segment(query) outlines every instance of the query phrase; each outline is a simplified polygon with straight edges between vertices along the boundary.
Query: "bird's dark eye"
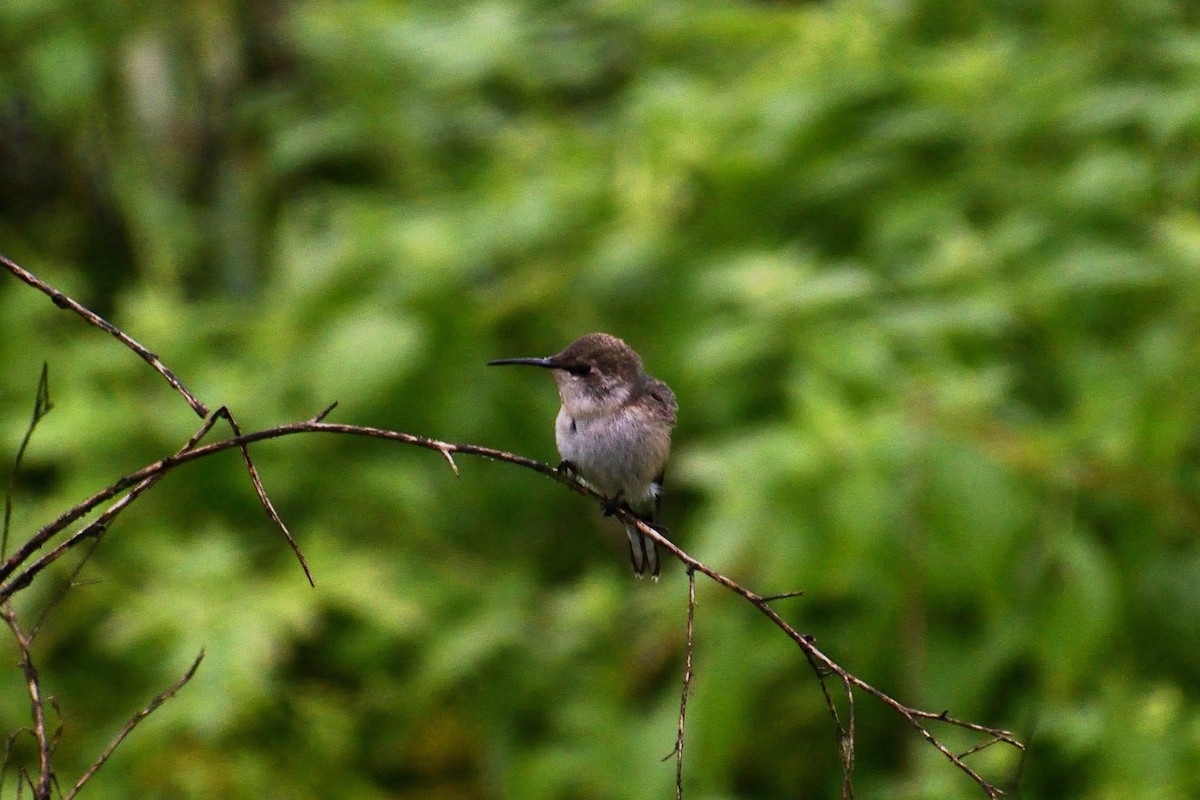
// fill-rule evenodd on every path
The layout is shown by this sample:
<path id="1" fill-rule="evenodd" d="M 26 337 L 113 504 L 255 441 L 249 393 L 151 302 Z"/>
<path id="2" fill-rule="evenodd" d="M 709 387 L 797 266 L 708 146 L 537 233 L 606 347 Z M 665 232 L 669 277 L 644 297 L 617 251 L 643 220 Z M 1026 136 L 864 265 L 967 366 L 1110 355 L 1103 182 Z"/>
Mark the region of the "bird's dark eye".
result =
<path id="1" fill-rule="evenodd" d="M 567 370 L 571 375 L 578 377 L 584 377 L 591 373 L 592 367 L 586 364 L 579 364 L 568 367 Z"/>

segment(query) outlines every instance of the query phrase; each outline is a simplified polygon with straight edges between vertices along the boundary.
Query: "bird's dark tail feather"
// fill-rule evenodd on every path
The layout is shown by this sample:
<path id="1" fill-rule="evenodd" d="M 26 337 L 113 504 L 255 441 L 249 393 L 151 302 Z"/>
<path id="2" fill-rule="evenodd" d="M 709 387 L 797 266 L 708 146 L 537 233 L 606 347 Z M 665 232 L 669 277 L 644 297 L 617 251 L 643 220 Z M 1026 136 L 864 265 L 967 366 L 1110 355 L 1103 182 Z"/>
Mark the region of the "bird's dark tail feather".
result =
<path id="1" fill-rule="evenodd" d="M 626 529 L 629 541 L 631 563 L 635 574 L 641 579 L 648 571 L 653 581 L 657 581 L 660 574 L 660 567 L 656 545 L 653 539 L 645 535 L 634 526 L 627 524 Z"/>

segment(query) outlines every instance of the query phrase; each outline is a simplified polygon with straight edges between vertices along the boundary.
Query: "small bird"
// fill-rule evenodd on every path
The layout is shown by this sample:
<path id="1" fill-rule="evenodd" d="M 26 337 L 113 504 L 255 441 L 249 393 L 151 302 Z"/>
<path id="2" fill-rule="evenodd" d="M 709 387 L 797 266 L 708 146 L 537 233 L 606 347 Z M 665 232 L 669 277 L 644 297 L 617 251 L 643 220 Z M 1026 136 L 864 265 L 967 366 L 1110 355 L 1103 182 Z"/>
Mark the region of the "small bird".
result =
<path id="1" fill-rule="evenodd" d="M 610 515 L 622 505 L 646 523 L 654 524 L 658 516 L 665 466 L 669 456 L 671 432 L 676 423 L 677 403 L 673 392 L 665 383 L 645 373 L 640 356 L 622 340 L 604 333 L 591 333 L 576 340 L 559 353 L 545 358 L 512 358 L 489 361 L 489 365 L 534 365 L 552 370 L 558 386 L 561 403 L 555 426 L 557 448 L 563 460 L 558 469 L 572 471 L 606 497 L 605 515 Z M 653 580 L 658 580 L 660 568 L 655 542 L 632 525 L 626 525 L 633 571 L 641 578 L 648 572 Z"/>

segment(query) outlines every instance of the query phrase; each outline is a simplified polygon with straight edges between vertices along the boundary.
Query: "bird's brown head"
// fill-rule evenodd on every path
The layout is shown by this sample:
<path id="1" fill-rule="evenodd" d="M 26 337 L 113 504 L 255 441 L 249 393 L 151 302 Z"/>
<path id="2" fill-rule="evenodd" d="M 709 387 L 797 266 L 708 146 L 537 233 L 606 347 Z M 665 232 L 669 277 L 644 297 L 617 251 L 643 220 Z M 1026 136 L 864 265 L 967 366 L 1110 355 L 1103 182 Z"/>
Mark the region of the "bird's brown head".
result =
<path id="1" fill-rule="evenodd" d="M 549 358 L 550 366 L 574 376 L 594 382 L 603 377 L 621 380 L 633 381 L 644 370 L 640 356 L 621 339 L 604 333 L 592 333 L 577 339 L 561 352 Z"/>
<path id="2" fill-rule="evenodd" d="M 516 358 L 491 361 L 489 365 L 523 364 L 552 369 L 564 404 L 573 407 L 583 415 L 594 409 L 614 403 L 623 402 L 644 374 L 641 357 L 621 339 L 604 333 L 591 333 L 577 339 L 558 354 L 545 358 Z"/>

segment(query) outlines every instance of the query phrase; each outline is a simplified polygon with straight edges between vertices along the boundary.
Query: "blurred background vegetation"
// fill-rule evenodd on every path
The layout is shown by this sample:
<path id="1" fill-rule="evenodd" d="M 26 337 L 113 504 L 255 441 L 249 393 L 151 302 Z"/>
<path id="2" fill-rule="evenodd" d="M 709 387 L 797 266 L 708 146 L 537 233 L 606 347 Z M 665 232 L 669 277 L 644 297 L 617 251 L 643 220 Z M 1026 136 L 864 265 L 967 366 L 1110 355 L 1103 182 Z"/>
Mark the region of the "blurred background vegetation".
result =
<path id="1" fill-rule="evenodd" d="M 689 552 L 761 592 L 807 591 L 781 609 L 846 668 L 909 703 L 1013 730 L 1031 746 L 1025 762 L 996 747 L 972 758 L 982 773 L 1023 798 L 1200 798 L 1200 33 L 1200 9 L 1182 0 L 707 2 L 703 0 L 148 3 L 11 0 L 0 6 L 0 250 L 145 342 L 209 405 L 228 404 L 248 429 L 305 418 L 338 399 L 333 419 L 506 448 L 552 462 L 556 396 L 547 375 L 485 369 L 489 357 L 548 354 L 593 329 L 622 335 L 677 392 L 681 408 L 664 521 Z M 176 471 L 120 518 L 40 636 L 35 653 L 66 724 L 56 764 L 67 787 L 132 712 L 208 650 L 197 679 L 136 731 L 84 794 L 90 798 L 661 798 L 673 795 L 673 746 L 687 585 L 677 565 L 655 586 L 630 577 L 620 529 L 580 498 L 522 469 L 462 458 L 456 480 L 436 454 L 370 441 L 308 435 L 253 448 L 268 489 L 305 550 L 318 582 L 313 590 L 263 513 L 234 452 Z M 38 430 L 14 496 L 17 539 L 101 487 L 179 447 L 199 423 L 180 398 L 130 352 L 14 279 L 0 279 L 0 451 L 9 462 L 29 416 L 41 362 L 49 361 L 55 409 Z M 685 782 L 689 798 L 832 798 L 840 792 L 838 749 L 819 691 L 799 652 L 750 607 L 701 581 Z M 982 793 L 892 714 L 861 697 L 856 787 L 860 798 L 982 798 Z M 0 668 L 0 721 L 6 734 L 30 723 L 19 670 Z M 67 574 L 67 565 L 21 597 L 26 615 L 42 609 Z"/>

